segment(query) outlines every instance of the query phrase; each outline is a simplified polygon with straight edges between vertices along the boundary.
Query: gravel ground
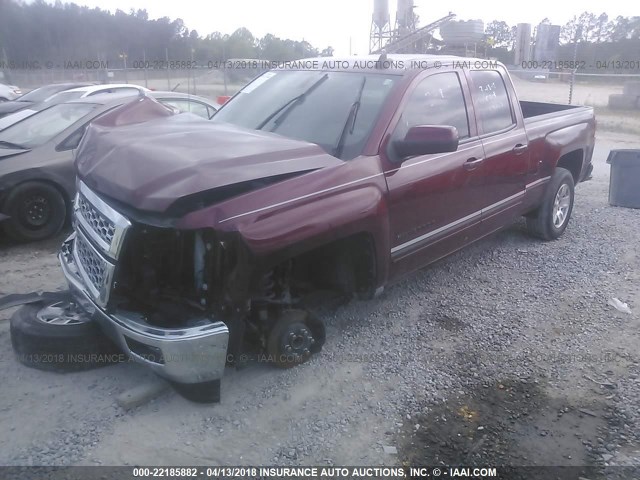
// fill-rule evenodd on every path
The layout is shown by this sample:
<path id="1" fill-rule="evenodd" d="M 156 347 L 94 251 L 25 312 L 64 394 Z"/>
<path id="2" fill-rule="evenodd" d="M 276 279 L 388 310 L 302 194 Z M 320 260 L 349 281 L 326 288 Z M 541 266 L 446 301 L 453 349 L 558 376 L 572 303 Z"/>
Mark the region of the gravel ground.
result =
<path id="1" fill-rule="evenodd" d="M 8 321 L 11 312 L 0 312 L 0 464 L 17 465 L 213 465 L 228 464 L 336 465 L 453 464 L 556 465 L 637 465 L 640 461 L 640 361 L 636 355 L 640 322 L 640 261 L 635 250 L 640 233 L 640 210 L 609 207 L 607 203 L 608 168 L 604 162 L 610 148 L 640 148 L 637 137 L 599 133 L 594 180 L 578 187 L 574 215 L 564 237 L 550 244 L 527 237 L 522 222 L 484 240 L 391 287 L 375 300 L 325 308 L 321 313 L 327 325 L 327 343 L 322 353 L 298 368 L 282 371 L 254 360 L 241 370 L 228 369 L 223 381 L 220 405 L 193 405 L 171 391 L 135 409 L 124 411 L 113 400 L 121 392 L 151 380 L 150 374 L 138 365 L 127 363 L 86 372 L 60 375 L 29 369 L 19 364 L 11 351 Z M 24 246 L 0 245 L 1 294 L 63 287 L 55 256 L 60 239 L 43 244 Z M 629 304 L 633 314 L 620 313 L 607 303 L 614 296 Z"/>

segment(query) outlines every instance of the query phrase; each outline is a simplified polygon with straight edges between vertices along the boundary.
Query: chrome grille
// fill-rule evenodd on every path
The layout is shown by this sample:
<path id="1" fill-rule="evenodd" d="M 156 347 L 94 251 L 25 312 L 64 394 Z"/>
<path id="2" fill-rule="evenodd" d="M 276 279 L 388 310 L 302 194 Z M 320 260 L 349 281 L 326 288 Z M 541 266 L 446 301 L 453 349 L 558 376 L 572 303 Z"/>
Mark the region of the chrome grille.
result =
<path id="1" fill-rule="evenodd" d="M 92 248 L 82 235 L 77 235 L 75 242 L 76 252 L 80 268 L 87 277 L 96 293 L 104 291 L 109 279 L 108 266 L 106 261 L 102 259 L 100 255 Z"/>
<path id="2" fill-rule="evenodd" d="M 117 260 L 127 231 L 131 225 L 129 220 L 110 206 L 83 183 L 79 181 L 74 211 L 76 229 L 83 232 L 100 254 L 113 260 Z"/>
<path id="3" fill-rule="evenodd" d="M 76 207 L 79 213 L 86 221 L 86 222 L 101 239 L 108 244 L 111 244 L 116 231 L 116 225 L 110 220 L 102 214 L 81 194 L 79 194 Z"/>

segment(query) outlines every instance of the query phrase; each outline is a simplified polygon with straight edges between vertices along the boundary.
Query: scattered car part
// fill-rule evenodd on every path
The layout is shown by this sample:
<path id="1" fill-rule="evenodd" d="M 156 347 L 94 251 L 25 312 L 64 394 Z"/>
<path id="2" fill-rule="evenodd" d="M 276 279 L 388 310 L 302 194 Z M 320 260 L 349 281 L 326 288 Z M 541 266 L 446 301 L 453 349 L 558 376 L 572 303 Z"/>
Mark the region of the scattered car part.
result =
<path id="1" fill-rule="evenodd" d="M 625 313 L 632 314 L 631 309 L 628 304 L 617 298 L 614 297 L 609 299 L 607 303 L 620 312 Z"/>
<path id="2" fill-rule="evenodd" d="M 69 291 L 58 291 L 56 292 L 35 292 L 24 294 L 11 294 L 0 298 L 0 311 L 14 307 L 32 303 L 45 302 L 55 302 L 71 299 Z"/>
<path id="3" fill-rule="evenodd" d="M 613 297 L 608 300 L 608 304 L 613 307 L 617 310 L 623 313 L 632 314 L 632 310 L 630 308 L 627 303 L 623 302 L 617 298 Z"/>
<path id="4" fill-rule="evenodd" d="M 19 361 L 29 367 L 47 371 L 62 372 L 81 371 L 108 365 L 121 359 L 121 353 L 84 311 L 74 301 L 68 293 L 66 299 L 32 303 L 23 306 L 13 314 L 10 320 L 10 332 L 12 345 Z"/>

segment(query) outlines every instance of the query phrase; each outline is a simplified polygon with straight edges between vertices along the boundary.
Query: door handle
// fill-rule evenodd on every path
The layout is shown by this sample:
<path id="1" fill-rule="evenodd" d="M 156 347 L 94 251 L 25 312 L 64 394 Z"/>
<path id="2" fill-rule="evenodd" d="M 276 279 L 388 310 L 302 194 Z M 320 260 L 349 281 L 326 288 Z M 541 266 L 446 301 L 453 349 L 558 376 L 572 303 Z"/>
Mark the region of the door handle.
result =
<path id="1" fill-rule="evenodd" d="M 482 158 L 471 157 L 463 165 L 463 167 L 467 170 L 472 170 L 478 167 L 480 163 L 481 163 L 485 160 Z"/>
<path id="2" fill-rule="evenodd" d="M 513 148 L 513 152 L 517 154 L 521 154 L 525 152 L 528 148 L 528 145 L 526 144 L 518 144 Z"/>

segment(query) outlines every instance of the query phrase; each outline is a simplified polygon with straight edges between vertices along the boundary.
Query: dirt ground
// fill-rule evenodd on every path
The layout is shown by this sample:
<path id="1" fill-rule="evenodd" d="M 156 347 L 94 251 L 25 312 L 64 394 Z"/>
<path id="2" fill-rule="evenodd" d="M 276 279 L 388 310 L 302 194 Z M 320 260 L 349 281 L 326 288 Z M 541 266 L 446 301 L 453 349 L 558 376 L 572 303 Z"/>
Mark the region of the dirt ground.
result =
<path id="1" fill-rule="evenodd" d="M 140 365 L 125 363 L 80 373 L 54 374 L 27 368 L 18 363 L 11 349 L 8 319 L 12 311 L 0 312 L 0 465 L 263 465 L 267 464 L 344 465 L 557 465 L 585 467 L 593 480 L 604 465 L 640 465 L 640 361 L 637 355 L 640 323 L 640 259 L 636 251 L 640 230 L 640 210 L 611 207 L 607 202 L 608 176 L 607 153 L 614 148 L 640 148 L 640 137 L 600 131 L 594 158 L 594 180 L 578 186 L 574 215 L 563 239 L 548 244 L 528 238 L 521 222 L 389 288 L 376 300 L 329 307 L 322 314 L 328 331 L 326 348 L 308 363 L 286 372 L 255 361 L 240 370 L 228 369 L 223 380 L 221 404 L 194 405 L 171 391 L 128 412 L 115 403 L 116 395 L 152 380 L 151 374 Z M 62 238 L 21 247 L 0 242 L 0 295 L 64 288 L 55 255 Z M 620 313 L 606 303 L 613 296 L 629 304 L 633 314 Z"/>

